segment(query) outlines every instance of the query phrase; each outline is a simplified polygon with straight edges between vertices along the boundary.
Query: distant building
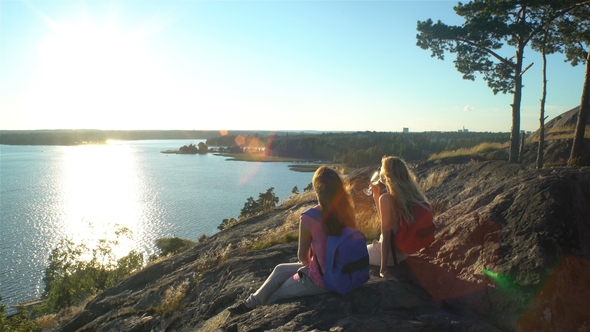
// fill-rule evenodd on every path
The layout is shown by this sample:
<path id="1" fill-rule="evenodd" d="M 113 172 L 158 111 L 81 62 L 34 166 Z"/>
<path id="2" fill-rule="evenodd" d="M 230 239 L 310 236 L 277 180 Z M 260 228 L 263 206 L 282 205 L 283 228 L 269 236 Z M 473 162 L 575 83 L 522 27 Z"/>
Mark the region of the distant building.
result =
<path id="1" fill-rule="evenodd" d="M 403 133 L 409 133 L 409 128 L 404 127 L 403 129 Z"/>

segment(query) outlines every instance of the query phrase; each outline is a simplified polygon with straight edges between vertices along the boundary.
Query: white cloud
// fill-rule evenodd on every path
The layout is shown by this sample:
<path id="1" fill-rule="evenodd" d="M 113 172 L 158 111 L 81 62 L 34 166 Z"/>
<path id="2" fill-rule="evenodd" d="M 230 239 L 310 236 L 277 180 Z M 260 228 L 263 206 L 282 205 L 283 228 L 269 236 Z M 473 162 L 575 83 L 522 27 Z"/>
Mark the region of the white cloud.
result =
<path id="1" fill-rule="evenodd" d="M 467 112 L 474 111 L 474 107 L 470 106 L 471 105 L 467 105 L 462 109 Z"/>

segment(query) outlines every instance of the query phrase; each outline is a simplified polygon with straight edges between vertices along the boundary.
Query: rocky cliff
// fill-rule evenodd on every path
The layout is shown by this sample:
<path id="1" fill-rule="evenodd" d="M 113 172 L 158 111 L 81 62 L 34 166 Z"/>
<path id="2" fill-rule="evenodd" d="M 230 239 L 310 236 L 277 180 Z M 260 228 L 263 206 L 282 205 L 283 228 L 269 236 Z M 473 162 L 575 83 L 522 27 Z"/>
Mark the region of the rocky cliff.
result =
<path id="1" fill-rule="evenodd" d="M 153 265 L 100 294 L 86 305 L 83 311 L 58 329 L 67 331 L 398 331 L 590 331 L 590 314 L 587 308 L 590 300 L 590 168 L 553 168 L 534 170 L 501 161 L 446 160 L 413 165 L 430 200 L 438 206 L 435 243 L 391 269 L 398 281 L 386 281 L 378 278 L 376 266 L 371 272 L 373 276 L 366 285 L 347 295 L 330 294 L 287 300 L 273 305 L 261 307 L 242 315 L 232 315 L 225 309 L 258 288 L 277 263 L 296 261 L 297 242 L 284 242 L 259 250 L 251 250 L 252 244 L 274 232 L 287 232 L 285 220 L 291 219 L 312 202 L 258 216 L 219 233 L 183 253 Z M 348 176 L 357 207 L 371 210 L 370 200 L 360 193 L 373 169 L 367 167 Z"/>

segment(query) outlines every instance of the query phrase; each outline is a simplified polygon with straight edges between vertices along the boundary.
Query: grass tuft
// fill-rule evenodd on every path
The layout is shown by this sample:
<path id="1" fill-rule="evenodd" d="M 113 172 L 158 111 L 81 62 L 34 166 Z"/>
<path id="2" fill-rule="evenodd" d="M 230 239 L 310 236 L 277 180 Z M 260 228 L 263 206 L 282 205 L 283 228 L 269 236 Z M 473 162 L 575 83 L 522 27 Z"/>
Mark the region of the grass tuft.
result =
<path id="1" fill-rule="evenodd" d="M 272 239 L 268 239 L 256 241 L 257 242 L 252 243 L 251 248 L 253 250 L 260 250 L 265 249 L 274 245 L 284 243 L 288 243 L 298 241 L 298 234 L 296 233 L 292 233 L 288 234 L 285 234 L 281 237 L 277 239 L 276 238 Z"/>
<path id="2" fill-rule="evenodd" d="M 419 185 L 422 191 L 425 192 L 429 189 L 436 186 L 440 185 L 446 178 L 448 176 L 448 172 L 432 172 L 423 180 L 419 182 Z"/>
<path id="3" fill-rule="evenodd" d="M 298 194 L 293 194 L 289 197 L 285 198 L 282 203 L 278 208 L 283 209 L 287 209 L 302 203 L 305 203 L 313 200 L 317 198 L 316 197 L 315 192 L 311 190 L 308 190 Z"/>
<path id="4" fill-rule="evenodd" d="M 161 302 L 154 310 L 158 314 L 162 315 L 166 315 L 177 310 L 181 309 L 182 301 L 185 297 L 190 284 L 189 280 L 185 278 L 185 280 L 176 286 L 172 286 L 165 290 Z"/>
<path id="5" fill-rule="evenodd" d="M 509 146 L 509 142 L 503 143 L 495 143 L 485 142 L 471 148 L 463 148 L 452 151 L 444 151 L 430 155 L 428 160 L 436 160 L 451 157 L 470 155 L 486 153 L 496 151 L 505 148 Z"/>
<path id="6" fill-rule="evenodd" d="M 433 214 L 433 218 L 435 218 L 439 215 L 447 211 L 449 207 L 449 204 L 447 200 L 442 199 L 438 199 L 430 203 L 432 204 L 431 205 Z"/>
<path id="7" fill-rule="evenodd" d="M 33 319 L 33 323 L 39 328 L 43 329 L 51 326 L 57 323 L 56 316 L 58 315 L 54 314 L 46 314 L 41 316 L 40 316 Z"/>
<path id="8" fill-rule="evenodd" d="M 380 220 L 377 213 L 375 209 L 364 209 L 360 211 L 356 210 L 356 217 L 358 229 L 364 234 L 366 238 L 369 243 L 373 240 L 379 238 L 381 231 L 381 227 Z"/>
<path id="9" fill-rule="evenodd" d="M 277 244 L 284 243 L 294 242 L 298 240 L 298 231 L 300 216 L 308 207 L 302 207 L 292 212 L 287 217 L 284 224 L 279 227 L 272 229 L 261 235 L 254 241 L 250 245 L 250 249 L 255 250 L 264 249 Z"/>
<path id="10" fill-rule="evenodd" d="M 575 134 L 575 126 L 562 126 L 560 127 L 555 127 L 551 128 L 545 132 L 545 140 L 571 139 L 573 139 Z M 584 138 L 590 138 L 590 126 L 585 126 L 585 131 Z M 539 141 L 538 135 L 530 137 L 527 141 L 530 143 Z"/>

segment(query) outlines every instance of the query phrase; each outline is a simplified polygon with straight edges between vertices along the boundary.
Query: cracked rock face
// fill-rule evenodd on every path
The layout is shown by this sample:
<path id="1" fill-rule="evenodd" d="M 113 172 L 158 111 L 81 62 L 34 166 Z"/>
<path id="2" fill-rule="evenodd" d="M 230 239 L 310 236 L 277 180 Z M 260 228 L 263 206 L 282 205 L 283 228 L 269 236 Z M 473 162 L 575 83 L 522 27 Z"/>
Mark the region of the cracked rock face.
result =
<path id="1" fill-rule="evenodd" d="M 499 326 L 508 329 L 518 327 L 524 330 L 574 330 L 589 326 L 589 312 L 579 305 L 590 298 L 590 278 L 579 278 L 580 274 L 588 277 L 590 250 L 590 176 L 589 169 L 549 169 L 530 171 L 521 171 L 505 179 L 498 175 L 514 172 L 497 162 L 487 162 L 472 166 L 470 171 L 464 170 L 456 178 L 465 176 L 464 183 L 478 188 L 470 198 L 465 198 L 437 218 L 437 240 L 428 250 L 417 255 L 432 264 L 426 266 L 443 268 L 453 281 L 440 283 L 438 287 L 432 289 L 435 298 L 449 300 L 470 312 L 487 316 Z M 487 183 L 480 177 L 466 174 L 471 172 L 484 175 L 495 180 Z M 415 274 L 422 276 L 437 275 L 437 272 L 427 273 L 423 271 Z M 424 280 L 425 286 L 437 281 L 432 278 Z M 465 191 L 456 190 L 458 197 Z M 482 290 L 477 292 L 478 284 Z"/>
<path id="2" fill-rule="evenodd" d="M 242 245 L 282 225 L 301 206 L 287 210 L 279 210 L 247 220 L 213 236 L 185 252 L 149 267 L 99 295 L 88 304 L 83 312 L 59 328 L 64 331 L 374 331 L 583 331 L 590 329 L 590 314 L 587 309 L 590 293 L 590 168 L 564 168 L 532 170 L 502 161 L 456 160 L 452 162 L 415 164 L 414 170 L 420 179 L 432 179 L 425 195 L 431 200 L 443 202 L 445 207 L 435 218 L 436 238 L 432 246 L 413 255 L 392 270 L 398 281 L 386 281 L 377 277 L 379 268 L 373 267 L 371 279 L 366 285 L 346 295 L 328 294 L 287 300 L 240 315 L 231 315 L 226 308 L 259 288 L 276 264 L 296 261 L 297 242 L 274 245 L 262 250 L 249 250 Z M 371 203 L 361 192 L 376 167 L 358 170 L 348 177 L 357 207 L 371 210 Z"/>

